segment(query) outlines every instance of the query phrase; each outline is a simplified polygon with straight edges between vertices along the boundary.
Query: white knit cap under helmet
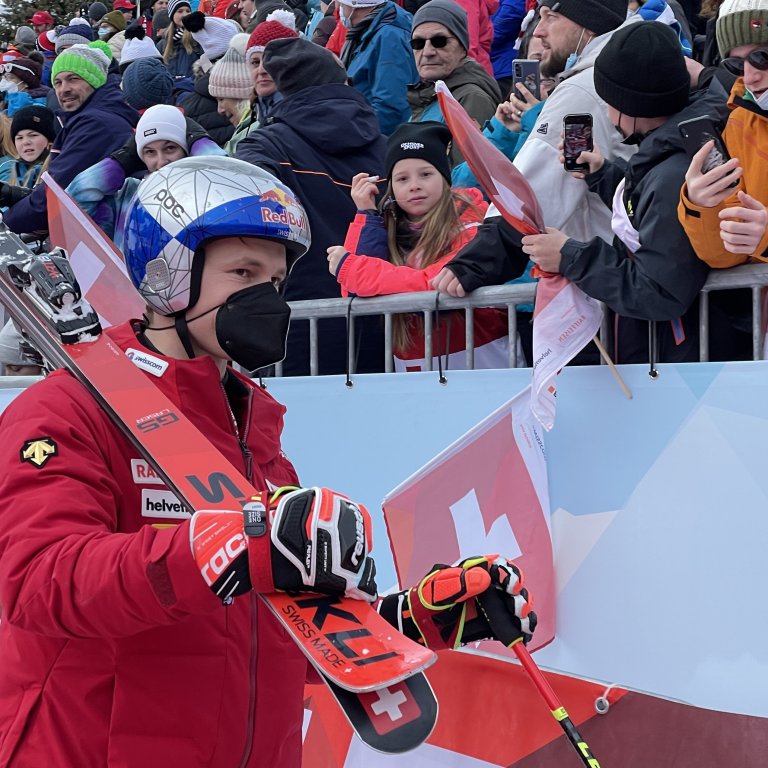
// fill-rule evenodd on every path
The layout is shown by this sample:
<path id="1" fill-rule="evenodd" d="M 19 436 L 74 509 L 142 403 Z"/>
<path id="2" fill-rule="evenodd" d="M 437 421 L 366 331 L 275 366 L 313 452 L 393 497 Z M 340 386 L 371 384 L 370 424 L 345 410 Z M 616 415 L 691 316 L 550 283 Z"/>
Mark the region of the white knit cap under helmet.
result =
<path id="1" fill-rule="evenodd" d="M 179 145 L 188 153 L 188 149 L 186 136 L 187 130 L 186 121 L 183 114 L 177 107 L 169 105 L 154 105 L 146 110 L 140 118 L 136 128 L 135 139 L 139 156 L 141 157 L 147 144 L 160 140 L 170 141 Z"/>

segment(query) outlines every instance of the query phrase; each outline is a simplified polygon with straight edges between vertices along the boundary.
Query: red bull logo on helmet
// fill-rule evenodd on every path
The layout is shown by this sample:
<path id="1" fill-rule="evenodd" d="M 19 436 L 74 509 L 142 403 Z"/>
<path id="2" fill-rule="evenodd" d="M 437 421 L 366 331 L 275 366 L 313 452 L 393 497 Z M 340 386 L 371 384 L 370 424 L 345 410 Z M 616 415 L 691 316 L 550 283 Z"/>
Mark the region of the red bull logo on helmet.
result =
<path id="1" fill-rule="evenodd" d="M 261 195 L 259 199 L 261 202 L 274 203 L 274 209 L 270 206 L 266 206 L 262 208 L 262 220 L 267 223 L 276 224 L 284 224 L 292 227 L 303 228 L 306 226 L 306 220 L 303 213 L 299 214 L 295 213 L 296 205 L 294 198 L 287 192 L 275 186 L 267 192 Z"/>

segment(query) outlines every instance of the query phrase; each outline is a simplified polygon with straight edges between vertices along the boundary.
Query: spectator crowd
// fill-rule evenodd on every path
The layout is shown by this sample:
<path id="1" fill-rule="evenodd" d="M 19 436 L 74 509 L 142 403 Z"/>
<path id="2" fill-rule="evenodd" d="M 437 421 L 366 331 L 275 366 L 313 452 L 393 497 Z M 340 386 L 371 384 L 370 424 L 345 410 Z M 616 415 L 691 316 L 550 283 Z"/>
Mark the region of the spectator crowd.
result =
<path id="1" fill-rule="evenodd" d="M 72 19 L 55 18 L 41 2 L 0 53 L 0 206 L 8 229 L 45 240 L 49 224 L 42 172 L 49 172 L 122 250 L 128 212 L 143 177 L 186 156 L 205 156 L 212 167 L 227 155 L 269 171 L 296 194 L 307 212 L 312 244 L 281 287 L 287 301 L 382 295 L 434 289 L 458 297 L 483 286 L 532 281 L 531 268 L 562 275 L 607 307 L 616 362 L 683 362 L 699 359 L 699 294 L 711 270 L 768 260 L 768 0 L 330 0 L 142 0 L 114 0 L 111 7 L 97 0 Z M 546 231 L 523 237 L 489 201 L 444 121 L 435 90 L 441 80 L 492 144 L 514 163 L 539 200 Z M 752 294 L 745 289 L 716 292 L 709 301 L 710 360 L 751 358 Z M 504 310 L 474 312 L 475 367 L 503 367 L 509 344 L 520 343 L 529 364 L 532 307 L 519 306 L 519 339 L 510 339 Z M 394 356 L 398 370 L 424 370 L 424 319 L 402 315 L 394 321 Z M 358 373 L 384 370 L 384 324 L 378 317 L 356 318 L 354 364 Z M 347 321 L 326 318 L 318 323 L 320 373 L 341 373 L 348 365 Z M 439 311 L 432 333 L 433 353 L 455 368 L 464 365 L 464 315 Z M 310 331 L 306 323 L 292 325 L 284 373 L 297 376 L 309 372 Z M 590 144 L 566 165 L 563 122 L 577 117 L 586 125 Z M 4 367 L 15 373 L 24 363 L 9 325 L 0 336 Z M 515 74 L 517 62 L 538 74 L 524 81 Z"/>

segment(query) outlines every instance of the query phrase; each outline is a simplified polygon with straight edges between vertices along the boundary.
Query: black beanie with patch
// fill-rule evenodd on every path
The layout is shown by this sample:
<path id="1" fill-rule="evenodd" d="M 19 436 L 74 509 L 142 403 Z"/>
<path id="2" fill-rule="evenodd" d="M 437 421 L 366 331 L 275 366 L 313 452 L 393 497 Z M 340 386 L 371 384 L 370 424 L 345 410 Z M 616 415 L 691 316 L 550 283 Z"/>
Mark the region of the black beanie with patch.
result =
<path id="1" fill-rule="evenodd" d="M 385 162 L 385 166 L 387 178 L 391 179 L 392 171 L 396 163 L 401 160 L 411 158 L 421 159 L 433 165 L 451 185 L 451 170 L 448 154 L 451 148 L 452 136 L 448 128 L 444 123 L 433 121 L 403 123 L 388 137 Z"/>
<path id="2" fill-rule="evenodd" d="M 642 21 L 628 26 L 615 33 L 597 57 L 594 67 L 594 83 L 597 94 L 610 106 L 631 117 L 668 117 L 680 111 L 687 105 L 691 83 L 678 37 L 666 24 L 654 21 Z"/>

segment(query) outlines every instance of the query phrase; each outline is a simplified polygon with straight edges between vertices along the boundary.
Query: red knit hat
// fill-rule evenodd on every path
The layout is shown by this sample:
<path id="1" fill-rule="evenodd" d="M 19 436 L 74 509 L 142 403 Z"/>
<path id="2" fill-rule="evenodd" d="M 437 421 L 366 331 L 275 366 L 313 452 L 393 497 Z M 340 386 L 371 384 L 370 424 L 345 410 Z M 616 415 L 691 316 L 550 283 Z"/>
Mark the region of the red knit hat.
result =
<path id="1" fill-rule="evenodd" d="M 256 26 L 247 42 L 246 51 L 246 60 L 249 60 L 252 53 L 257 52 L 263 52 L 267 44 L 272 40 L 284 38 L 297 38 L 298 34 L 293 30 L 276 21 L 264 21 Z"/>
<path id="2" fill-rule="evenodd" d="M 41 33 L 37 40 L 36 46 L 39 50 L 53 53 L 55 50 L 55 41 L 56 33 L 52 30 L 50 31 Z"/>

